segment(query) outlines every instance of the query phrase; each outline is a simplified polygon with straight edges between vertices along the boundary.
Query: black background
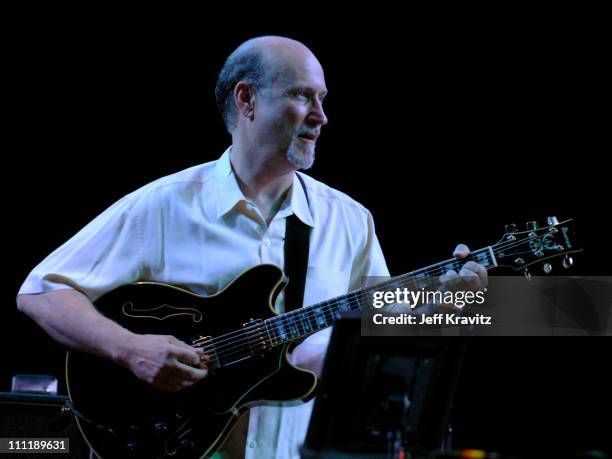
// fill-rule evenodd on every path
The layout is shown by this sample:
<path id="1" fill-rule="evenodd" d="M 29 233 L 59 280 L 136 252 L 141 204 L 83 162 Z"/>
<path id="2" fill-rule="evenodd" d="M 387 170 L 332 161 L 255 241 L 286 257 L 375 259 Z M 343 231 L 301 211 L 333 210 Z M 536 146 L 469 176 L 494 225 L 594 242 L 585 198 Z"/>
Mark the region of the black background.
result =
<path id="1" fill-rule="evenodd" d="M 554 216 L 577 218 L 584 252 L 572 274 L 610 275 L 606 226 L 609 191 L 603 116 L 609 106 L 609 81 L 602 29 L 597 12 L 542 12 L 486 12 L 481 18 L 465 11 L 460 15 L 396 16 L 393 11 L 370 17 L 343 17 L 323 28 L 313 17 L 308 27 L 291 25 L 292 19 L 269 26 L 237 26 L 230 15 L 217 19 L 218 32 L 209 32 L 206 24 L 135 17 L 128 21 L 94 23 L 92 18 L 48 24 L 43 15 L 21 17 L 9 41 L 5 159 L 5 221 L 9 274 L 4 296 L 0 391 L 9 391 L 12 373 L 50 373 L 62 378 L 63 350 L 16 310 L 14 296 L 30 268 L 121 196 L 156 178 L 218 157 L 230 142 L 215 107 L 213 92 L 216 75 L 227 55 L 247 37 L 264 34 L 284 34 L 306 42 L 324 65 L 329 93 L 325 108 L 330 121 L 319 142 L 316 166 L 308 173 L 357 199 L 374 213 L 377 231 L 392 273 L 406 272 L 448 257 L 458 241 L 476 248 L 496 242 L 503 234 L 503 225 Z M 612 377 L 606 371 L 610 361 L 610 339 L 492 338 L 472 341 L 453 416 L 457 445 L 498 449 L 525 449 L 530 442 L 562 449 L 583 447 L 602 448 L 609 446 Z"/>

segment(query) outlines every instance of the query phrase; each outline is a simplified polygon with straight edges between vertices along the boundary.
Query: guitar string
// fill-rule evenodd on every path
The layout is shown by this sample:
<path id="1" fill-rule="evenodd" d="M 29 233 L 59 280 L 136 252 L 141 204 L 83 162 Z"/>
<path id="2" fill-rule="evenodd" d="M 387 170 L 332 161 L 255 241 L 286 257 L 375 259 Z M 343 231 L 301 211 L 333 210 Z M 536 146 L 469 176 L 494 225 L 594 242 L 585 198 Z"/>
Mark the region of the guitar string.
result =
<path id="1" fill-rule="evenodd" d="M 219 349 L 223 349 L 224 346 L 218 346 L 230 340 L 228 338 L 232 335 L 240 334 L 243 335 L 250 330 L 257 331 L 266 326 L 265 320 L 245 328 L 216 337 L 214 343 L 212 340 L 205 344 L 209 343 Z M 291 320 L 295 321 L 294 316 L 306 313 L 306 308 L 302 308 L 283 314 L 282 316 L 274 317 L 267 320 L 273 320 L 276 324 L 287 325 Z M 372 290 L 377 289 L 384 288 L 386 285 L 396 283 L 404 279 L 413 280 L 410 272 L 403 275 L 395 277 L 371 287 Z M 335 299 L 331 299 L 307 307 L 308 311 L 327 306 Z M 451 259 L 444 262 L 446 266 L 451 263 L 462 265 L 462 260 Z M 338 298 L 346 298 L 353 293 L 365 292 L 365 290 L 360 290 L 355 292 L 351 292 Z M 349 300 L 352 305 L 353 300 Z M 480 249 L 483 251 L 489 249 Z M 300 323 L 304 323 L 303 319 Z M 422 271 L 428 268 L 423 268 Z M 222 340 L 218 339 L 225 338 Z"/>
<path id="2" fill-rule="evenodd" d="M 435 266 L 439 267 L 429 273 L 433 276 L 432 277 L 446 272 L 445 269 L 451 264 L 459 265 L 464 264 L 464 260 L 451 259 L 408 273 L 392 278 L 373 287 L 380 288 L 401 279 L 415 277 L 417 273 L 427 270 Z M 221 338 L 228 338 L 235 334 L 240 333 L 259 326 L 261 325 L 258 323 L 245 328 L 228 333 L 224 335 L 221 335 L 215 338 L 217 344 L 221 344 L 226 340 L 218 341 Z M 481 252 L 489 252 L 489 247 L 472 252 L 473 255 Z M 283 314 L 283 316 L 273 318 L 278 319 L 287 316 L 294 312 L 298 312 L 302 309 L 298 309 L 298 310 Z M 319 306 L 331 300 L 327 300 L 311 306 Z"/>
<path id="3" fill-rule="evenodd" d="M 332 299 L 308 307 L 307 310 L 301 309 L 266 320 L 252 326 L 218 337 L 202 346 L 203 350 L 207 349 L 214 352 L 217 361 L 220 365 L 219 359 L 247 352 L 244 356 L 250 356 L 252 351 L 266 348 L 265 342 L 252 344 L 255 339 L 262 334 L 268 335 L 271 340 L 282 338 L 281 336 L 275 337 L 270 335 L 267 321 L 276 322 L 272 325 L 289 325 L 290 321 L 294 321 L 294 330 L 301 334 L 299 326 L 305 331 L 302 336 L 313 333 L 319 330 L 312 330 L 311 321 L 322 314 L 315 310 L 325 307 L 330 309 L 330 313 L 334 312 L 332 308 L 339 304 L 333 304 L 334 300 Z M 387 285 L 397 284 L 403 280 L 417 281 L 414 274 L 435 267 L 429 274 L 433 277 L 445 272 L 449 265 L 454 264 L 462 265 L 465 261 L 456 259 L 450 259 L 422 269 L 396 277 L 367 289 L 357 291 L 341 296 L 346 299 L 341 303 L 353 307 L 360 302 L 360 297 L 373 290 L 380 289 Z M 521 240 L 501 243 L 493 251 L 501 250 L 527 243 L 532 240 Z M 473 251 L 472 255 L 488 252 L 489 247 Z M 277 346 L 293 340 L 293 338 L 284 341 L 274 342 L 272 346 Z M 228 335 L 239 334 L 238 339 L 227 339 Z M 306 332 L 307 323 L 310 331 Z M 215 340 L 219 338 L 226 338 L 220 341 Z M 512 256 L 520 255 L 516 253 Z M 294 318 L 289 316 L 298 316 Z"/>
<path id="4" fill-rule="evenodd" d="M 297 319 L 292 319 L 294 322 L 294 330 L 303 336 L 319 331 L 315 327 L 314 331 L 309 323 L 314 318 L 321 315 L 320 309 L 323 307 L 329 308 L 329 313 L 333 315 L 333 307 L 338 305 L 333 303 L 333 299 L 328 302 L 324 302 L 314 306 L 307 311 L 303 309 L 293 311 L 294 315 L 298 315 Z M 355 304 L 360 302 L 360 297 L 364 296 L 366 291 L 368 292 L 374 289 L 381 289 L 381 283 L 368 290 L 353 292 L 344 296 L 345 299 L 343 304 L 349 304 L 352 310 Z M 228 351 L 218 352 L 224 359 L 229 356 L 243 353 L 248 347 L 234 347 Z M 274 337 L 269 334 L 269 330 L 266 324 L 258 324 L 256 333 L 266 333 L 272 339 L 277 339 L 282 336 Z M 249 332 L 242 331 L 241 335 L 242 342 L 246 341 L 253 342 L 253 331 Z M 266 349 L 265 343 L 256 345 L 249 345 L 250 350 Z M 290 338 L 272 344 L 275 346 L 294 340 L 296 338 Z M 280 317 L 269 319 L 272 321 L 281 322 Z M 394 278 L 389 281 L 391 283 L 396 283 L 400 278 Z M 327 318 L 325 318 L 326 326 L 330 326 L 327 323 Z M 285 324 L 291 319 L 285 319 Z M 241 344 L 239 341 L 231 344 Z M 248 357 L 249 353 L 241 355 Z M 308 332 L 305 326 L 308 323 Z M 455 260 L 460 263 L 462 260 Z M 300 325 L 303 331 L 299 330 Z M 229 347 L 226 344 L 225 348 Z"/>
<path id="5" fill-rule="evenodd" d="M 431 266 L 395 277 L 371 287 L 378 288 L 382 288 L 388 285 L 396 282 L 400 280 L 414 278 L 416 274 L 422 271 L 426 271 L 435 266 L 439 267 L 430 272 L 430 278 L 446 272 L 447 267 L 452 264 L 459 265 L 464 264 L 464 260 L 450 259 L 445 261 L 431 265 Z M 238 333 L 243 333 L 249 329 L 258 327 L 262 324 L 258 323 L 251 326 L 223 335 L 221 335 L 215 338 L 215 342 L 217 345 L 222 344 L 225 340 L 218 341 L 221 338 L 227 338 Z M 282 319 L 286 316 L 303 311 L 303 307 L 299 309 L 273 318 L 274 319 Z M 477 254 L 483 252 L 489 252 L 489 247 L 472 252 L 472 254 Z M 307 308 L 323 305 L 329 301 L 333 301 L 335 299 L 331 299 L 310 306 Z M 525 241 L 517 242 L 513 241 L 506 244 L 507 248 L 512 245 L 519 245 Z"/>
<path id="6" fill-rule="evenodd" d="M 266 323 L 262 322 L 250 327 L 234 332 L 240 334 L 237 340 L 233 339 L 231 343 L 220 346 L 218 345 L 227 340 L 212 342 L 202 349 L 209 348 L 217 354 L 217 360 L 249 350 L 265 349 L 267 345 L 261 343 L 251 344 L 257 336 L 263 333 L 268 335 L 272 339 L 277 339 L 282 337 L 274 337 L 269 334 L 269 329 Z M 305 325 L 313 319 L 320 315 L 320 311 L 314 311 L 323 307 L 329 308 L 331 313 L 333 313 L 334 300 L 330 300 L 308 307 L 308 310 L 300 309 L 284 315 L 269 319 L 272 322 L 281 323 L 286 326 L 292 319 L 294 323 L 294 330 L 301 334 L 299 326 L 304 330 L 303 336 L 318 331 L 317 329 L 313 330 L 309 324 L 309 330 L 307 333 Z M 352 309 L 360 300 L 359 296 L 363 296 L 367 292 L 373 290 L 382 288 L 384 285 L 395 284 L 407 278 L 414 281 L 414 272 L 393 278 L 386 282 L 365 290 L 356 291 L 343 296 L 344 299 L 343 304 L 348 304 Z M 462 264 L 463 260 L 452 259 L 431 266 L 440 266 L 446 268 L 449 263 Z M 512 246 L 516 246 L 525 243 L 524 239 L 521 241 L 512 241 L 505 244 L 506 248 Z M 275 346 L 291 341 L 296 338 L 272 343 Z M 489 250 L 489 247 L 472 252 L 475 254 Z M 250 345 L 235 347 L 246 342 Z M 297 318 L 290 318 L 289 315 L 297 315 Z M 439 268 L 433 271 L 440 273 Z M 252 353 L 248 352 L 245 356 L 249 356 Z M 424 271 L 428 268 L 424 268 L 418 271 Z M 226 350 L 229 346 L 230 350 Z"/>

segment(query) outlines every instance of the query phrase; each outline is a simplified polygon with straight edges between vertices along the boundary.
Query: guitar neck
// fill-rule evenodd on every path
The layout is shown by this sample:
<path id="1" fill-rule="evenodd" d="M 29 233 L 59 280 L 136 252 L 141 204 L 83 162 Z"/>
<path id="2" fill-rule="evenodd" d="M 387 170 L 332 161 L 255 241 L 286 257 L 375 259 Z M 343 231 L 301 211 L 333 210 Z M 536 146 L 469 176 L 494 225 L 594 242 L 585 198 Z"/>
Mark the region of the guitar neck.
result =
<path id="1" fill-rule="evenodd" d="M 438 277 L 450 270 L 459 272 L 466 260 L 449 259 L 439 263 L 393 278 L 369 287 L 356 290 L 344 295 L 274 317 L 265 321 L 265 325 L 272 345 L 277 346 L 302 338 L 329 327 L 333 325 L 341 313 L 360 310 L 371 307 L 373 300 L 373 293 L 382 289 L 388 291 L 406 288 L 413 291 L 423 289 L 434 289 L 438 287 Z M 473 252 L 468 258 L 484 266 L 488 269 L 498 266 L 494 250 L 491 246 L 489 246 Z"/>

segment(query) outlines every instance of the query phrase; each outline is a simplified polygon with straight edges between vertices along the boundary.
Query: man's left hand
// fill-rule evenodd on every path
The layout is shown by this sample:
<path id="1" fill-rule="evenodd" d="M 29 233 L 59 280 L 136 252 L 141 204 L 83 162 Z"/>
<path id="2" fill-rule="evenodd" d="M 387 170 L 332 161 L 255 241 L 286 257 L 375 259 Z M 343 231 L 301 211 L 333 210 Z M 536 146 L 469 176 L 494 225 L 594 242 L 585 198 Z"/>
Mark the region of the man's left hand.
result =
<path id="1" fill-rule="evenodd" d="M 459 273 L 452 270 L 448 271 L 440 277 L 440 281 L 444 290 L 482 291 L 488 284 L 488 273 L 485 267 L 473 261 L 469 261 L 462 266 Z M 463 244 L 459 244 L 453 253 L 453 257 L 460 260 L 465 258 L 471 253 L 469 248 Z"/>

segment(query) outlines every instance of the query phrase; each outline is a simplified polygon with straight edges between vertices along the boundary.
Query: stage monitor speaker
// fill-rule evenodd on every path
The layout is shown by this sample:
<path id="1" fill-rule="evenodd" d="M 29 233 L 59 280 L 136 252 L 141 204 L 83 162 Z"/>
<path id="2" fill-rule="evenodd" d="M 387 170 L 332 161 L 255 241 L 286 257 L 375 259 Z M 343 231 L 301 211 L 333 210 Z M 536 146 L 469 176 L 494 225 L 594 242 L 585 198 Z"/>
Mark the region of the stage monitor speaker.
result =
<path id="1" fill-rule="evenodd" d="M 69 398 L 61 396 L 11 393 L 0 393 L 0 438 L 69 438 L 69 455 L 60 455 L 65 457 L 84 459 L 89 458 L 90 450 L 81 435 L 73 416 L 63 410 Z M 18 456 L 31 458 L 44 457 L 48 458 L 50 454 L 32 454 L 18 454 Z"/>

